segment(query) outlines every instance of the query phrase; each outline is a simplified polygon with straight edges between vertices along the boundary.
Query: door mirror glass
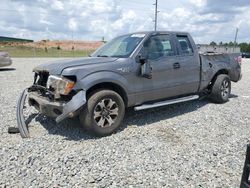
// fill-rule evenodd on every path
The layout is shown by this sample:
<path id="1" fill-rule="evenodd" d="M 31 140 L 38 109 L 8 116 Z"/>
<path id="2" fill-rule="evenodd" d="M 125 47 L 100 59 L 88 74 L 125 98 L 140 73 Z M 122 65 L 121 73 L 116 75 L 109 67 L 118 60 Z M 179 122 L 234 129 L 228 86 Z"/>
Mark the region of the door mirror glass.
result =
<path id="1" fill-rule="evenodd" d="M 141 76 L 146 78 L 151 79 L 152 77 L 152 68 L 150 64 L 146 59 L 144 62 L 144 63 L 141 64 Z"/>

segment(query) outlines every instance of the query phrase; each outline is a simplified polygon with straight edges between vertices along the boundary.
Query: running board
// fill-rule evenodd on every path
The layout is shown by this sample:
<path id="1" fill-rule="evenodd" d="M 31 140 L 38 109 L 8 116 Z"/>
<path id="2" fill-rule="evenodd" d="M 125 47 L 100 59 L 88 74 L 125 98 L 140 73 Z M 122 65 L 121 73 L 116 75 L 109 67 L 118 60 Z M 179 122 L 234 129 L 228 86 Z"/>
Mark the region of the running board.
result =
<path id="1" fill-rule="evenodd" d="M 175 99 L 163 101 L 151 104 L 145 104 L 140 106 L 134 107 L 135 112 L 136 111 L 152 108 L 163 106 L 164 106 L 172 104 L 184 102 L 194 100 L 199 98 L 199 96 L 197 95 L 191 95 L 193 96 L 189 96 Z"/>

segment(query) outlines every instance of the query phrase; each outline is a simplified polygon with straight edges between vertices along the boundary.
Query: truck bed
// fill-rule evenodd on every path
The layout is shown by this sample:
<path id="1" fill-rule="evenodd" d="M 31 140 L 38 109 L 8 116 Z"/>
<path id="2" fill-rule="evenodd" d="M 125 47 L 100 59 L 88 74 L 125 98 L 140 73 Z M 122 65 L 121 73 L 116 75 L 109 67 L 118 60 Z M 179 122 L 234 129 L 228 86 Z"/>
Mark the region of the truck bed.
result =
<path id="1" fill-rule="evenodd" d="M 225 71 L 225 74 L 228 74 L 231 80 L 232 81 L 236 82 L 240 80 L 241 76 L 241 65 L 240 67 L 241 59 L 241 54 L 239 53 L 201 53 L 199 54 L 200 58 L 201 78 L 201 80 L 200 91 L 204 89 L 207 85 L 208 86 L 210 81 L 211 81 L 218 71 L 218 70 L 223 71 L 221 70 Z"/>

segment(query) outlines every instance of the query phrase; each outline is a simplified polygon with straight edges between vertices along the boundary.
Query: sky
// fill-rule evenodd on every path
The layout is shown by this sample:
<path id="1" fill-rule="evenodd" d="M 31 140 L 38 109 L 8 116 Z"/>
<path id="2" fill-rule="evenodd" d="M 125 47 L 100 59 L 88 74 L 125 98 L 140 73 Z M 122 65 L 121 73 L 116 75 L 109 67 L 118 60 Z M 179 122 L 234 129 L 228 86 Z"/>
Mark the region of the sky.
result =
<path id="1" fill-rule="evenodd" d="M 44 39 L 57 40 L 102 40 L 103 36 L 107 41 L 118 35 L 139 31 L 149 31 L 154 29 L 154 6 L 155 0 L 61 0 L 1 0 L 0 13 L 0 36 L 17 37 L 32 39 L 36 41 Z M 234 40 L 235 33 L 237 26 L 239 29 L 238 38 L 238 42 L 250 42 L 250 0 L 158 0 L 159 5 L 158 8 L 158 30 L 181 31 L 190 32 L 197 43 L 210 43 L 211 41 L 220 42 L 228 42 Z"/>

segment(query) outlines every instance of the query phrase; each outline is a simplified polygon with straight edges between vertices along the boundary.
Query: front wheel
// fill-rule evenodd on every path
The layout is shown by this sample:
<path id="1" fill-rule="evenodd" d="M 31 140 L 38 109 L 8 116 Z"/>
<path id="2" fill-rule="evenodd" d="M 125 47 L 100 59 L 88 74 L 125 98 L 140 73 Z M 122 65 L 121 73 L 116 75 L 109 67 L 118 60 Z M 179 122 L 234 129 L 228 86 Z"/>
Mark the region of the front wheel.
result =
<path id="1" fill-rule="evenodd" d="M 231 90 L 231 82 L 229 76 L 224 74 L 220 74 L 222 75 L 218 75 L 216 79 L 212 88 L 211 95 L 210 97 L 213 102 L 219 103 L 223 103 L 227 102 L 230 96 Z"/>
<path id="2" fill-rule="evenodd" d="M 123 119 L 125 112 L 125 106 L 123 100 L 120 95 L 115 92 L 111 90 L 99 90 L 90 96 L 85 106 L 80 114 L 80 121 L 83 126 L 88 130 L 96 135 L 100 136 L 104 136 L 109 135 L 115 131 L 120 125 Z"/>

